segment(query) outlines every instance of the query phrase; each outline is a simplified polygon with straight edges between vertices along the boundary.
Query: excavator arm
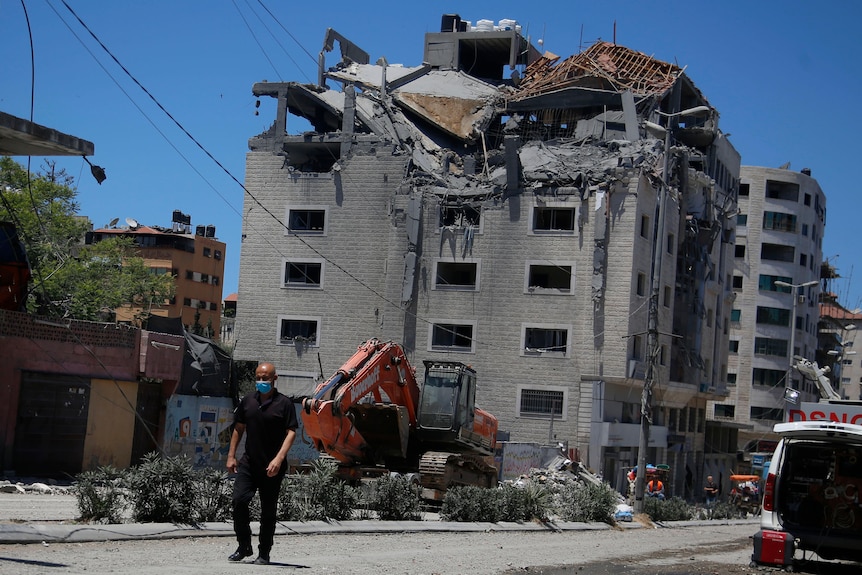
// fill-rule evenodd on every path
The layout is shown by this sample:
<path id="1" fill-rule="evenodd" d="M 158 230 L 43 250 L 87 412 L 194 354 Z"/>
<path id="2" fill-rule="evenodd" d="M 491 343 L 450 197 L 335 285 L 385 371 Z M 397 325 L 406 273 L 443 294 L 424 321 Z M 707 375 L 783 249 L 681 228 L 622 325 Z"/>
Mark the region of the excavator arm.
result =
<path id="1" fill-rule="evenodd" d="M 303 401 L 302 421 L 305 431 L 318 449 L 347 464 L 372 463 L 380 457 L 390 455 L 405 457 L 410 435 L 416 427 L 419 398 L 419 387 L 412 367 L 399 344 L 371 339 L 361 344 L 352 357 L 327 380 L 319 385 L 312 396 Z"/>

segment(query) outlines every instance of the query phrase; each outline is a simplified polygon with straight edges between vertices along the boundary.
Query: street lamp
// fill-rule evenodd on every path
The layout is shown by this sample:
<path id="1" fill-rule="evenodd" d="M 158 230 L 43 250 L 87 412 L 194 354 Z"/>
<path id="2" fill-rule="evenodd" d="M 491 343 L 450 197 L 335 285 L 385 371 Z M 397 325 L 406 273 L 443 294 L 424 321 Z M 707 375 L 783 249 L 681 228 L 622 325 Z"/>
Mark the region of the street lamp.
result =
<path id="1" fill-rule="evenodd" d="M 798 299 L 798 289 L 819 284 L 818 280 L 813 280 L 799 284 L 793 284 L 779 280 L 773 282 L 775 286 L 790 288 L 792 296 L 792 314 L 790 320 L 791 335 L 790 336 L 789 363 L 785 380 L 785 387 L 792 387 L 792 372 L 794 365 L 795 338 L 796 324 L 796 314 Z"/>
<path id="2" fill-rule="evenodd" d="M 647 366 L 641 400 L 641 423 L 635 491 L 634 513 L 642 513 L 644 508 L 644 497 L 646 481 L 646 453 L 648 448 L 651 422 L 651 390 L 655 383 L 659 351 L 658 334 L 658 313 L 662 260 L 665 239 L 664 235 L 665 214 L 668 197 L 671 135 L 672 129 L 669 122 L 666 128 L 654 123 L 645 121 L 642 126 L 656 136 L 664 136 L 664 166 L 661 187 L 658 194 L 657 212 L 653 244 L 647 333 L 648 337 L 647 352 Z M 669 119 L 706 113 L 712 110 L 707 106 L 698 106 L 673 113 L 656 112 Z"/>

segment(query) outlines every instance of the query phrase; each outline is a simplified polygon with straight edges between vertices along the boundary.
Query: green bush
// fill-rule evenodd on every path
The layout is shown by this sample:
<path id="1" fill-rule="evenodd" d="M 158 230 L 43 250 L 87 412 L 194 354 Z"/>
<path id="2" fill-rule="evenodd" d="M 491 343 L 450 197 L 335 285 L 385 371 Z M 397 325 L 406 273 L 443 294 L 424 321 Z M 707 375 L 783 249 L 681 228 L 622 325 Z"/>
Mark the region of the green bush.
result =
<path id="1" fill-rule="evenodd" d="M 83 472 L 77 476 L 73 491 L 76 497 L 81 520 L 86 521 L 110 523 L 121 523 L 125 506 L 124 483 L 124 472 L 111 466 L 103 466 L 96 469 Z"/>
<path id="2" fill-rule="evenodd" d="M 211 468 L 205 468 L 196 471 L 196 479 L 194 503 L 194 517 L 200 522 L 229 521 L 232 517 L 232 502 L 233 482 L 229 480 L 227 472 Z"/>
<path id="3" fill-rule="evenodd" d="M 497 522 L 502 518 L 501 500 L 498 490 L 471 486 L 457 486 L 448 489 L 445 495 L 440 512 L 441 518 L 446 521 L 467 522 Z"/>
<path id="4" fill-rule="evenodd" d="M 421 489 L 412 476 L 391 474 L 380 477 L 371 483 L 368 490 L 368 507 L 377 513 L 377 517 L 382 520 L 421 520 Z"/>
<path id="5" fill-rule="evenodd" d="M 277 516 L 279 520 L 298 521 L 321 520 L 343 520 L 351 518 L 360 501 L 359 490 L 343 481 L 337 475 L 337 466 L 329 460 L 314 461 L 310 473 L 291 475 L 285 478 L 280 491 Z"/>
<path id="6" fill-rule="evenodd" d="M 197 476 L 187 456 L 162 457 L 155 451 L 144 456 L 142 463 L 128 471 L 127 480 L 131 500 L 133 519 L 138 522 L 163 522 L 193 524 L 198 521 L 195 511 L 195 503 L 197 486 Z"/>
<path id="7" fill-rule="evenodd" d="M 599 484 L 585 483 L 571 481 L 561 487 L 556 496 L 555 507 L 560 518 L 566 521 L 612 523 L 613 515 L 619 502 L 618 493 L 607 484 L 603 483 Z"/>
<path id="8" fill-rule="evenodd" d="M 647 496 L 644 500 L 644 512 L 649 515 L 653 521 L 680 521 L 689 520 L 694 517 L 694 512 L 692 507 L 683 499 L 679 497 L 673 497 L 663 500 Z"/>
<path id="9" fill-rule="evenodd" d="M 510 485 L 505 485 L 498 491 L 501 498 L 501 509 L 502 521 L 521 522 L 536 519 L 546 521 L 553 506 L 553 495 L 545 486 L 530 483 L 523 487 L 517 487 Z"/>

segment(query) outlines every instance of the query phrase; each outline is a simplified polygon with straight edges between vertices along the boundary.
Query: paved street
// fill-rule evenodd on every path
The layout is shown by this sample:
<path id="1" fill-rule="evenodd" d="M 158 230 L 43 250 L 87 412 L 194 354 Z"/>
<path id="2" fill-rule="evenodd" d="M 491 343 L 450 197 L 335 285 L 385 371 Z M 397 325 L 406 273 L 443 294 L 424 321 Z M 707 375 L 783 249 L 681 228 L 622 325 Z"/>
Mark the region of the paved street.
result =
<path id="1" fill-rule="evenodd" d="M 758 529 L 757 521 L 671 523 L 661 527 L 630 524 L 615 528 L 600 524 L 558 524 L 563 530 L 536 524 L 466 524 L 441 522 L 431 515 L 425 521 L 400 523 L 377 521 L 279 523 L 271 566 L 229 563 L 226 558 L 236 547 L 229 524 L 208 524 L 200 529 L 164 524 L 103 526 L 75 524 L 76 509 L 74 496 L 0 494 L 0 538 L 6 542 L 18 536 L 30 543 L 0 543 L 0 575 L 135 573 L 139 575 L 174 574 L 234 575 L 247 569 L 264 573 L 287 572 L 374 575 L 406 574 L 411 575 L 514 575 L 524 573 L 558 575 L 577 573 L 581 575 L 752 575 L 773 570 L 749 568 L 752 545 L 750 538 Z M 804 565 L 803 572 L 825 575 L 862 575 L 858 565 Z"/>

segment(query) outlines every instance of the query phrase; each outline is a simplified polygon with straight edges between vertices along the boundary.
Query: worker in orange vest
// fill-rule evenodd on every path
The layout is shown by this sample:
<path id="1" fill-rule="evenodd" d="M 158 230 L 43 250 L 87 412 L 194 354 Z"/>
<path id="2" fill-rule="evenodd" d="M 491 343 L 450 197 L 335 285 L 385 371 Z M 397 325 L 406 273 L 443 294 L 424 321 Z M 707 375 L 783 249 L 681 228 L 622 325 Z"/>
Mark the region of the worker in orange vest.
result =
<path id="1" fill-rule="evenodd" d="M 654 497 L 662 501 L 665 497 L 664 492 L 664 487 L 663 483 L 660 479 L 654 478 L 648 482 L 647 487 L 647 495 L 650 497 Z"/>

